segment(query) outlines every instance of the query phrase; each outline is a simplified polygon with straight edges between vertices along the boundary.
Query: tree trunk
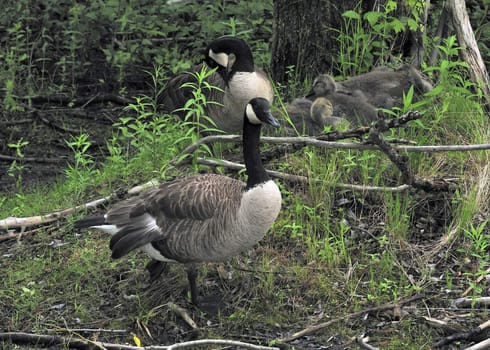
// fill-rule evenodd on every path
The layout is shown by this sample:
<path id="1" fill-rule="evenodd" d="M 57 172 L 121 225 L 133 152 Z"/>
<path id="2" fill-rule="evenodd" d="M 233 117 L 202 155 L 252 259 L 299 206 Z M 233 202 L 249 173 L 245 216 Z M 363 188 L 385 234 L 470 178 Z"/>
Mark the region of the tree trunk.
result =
<path id="1" fill-rule="evenodd" d="M 359 0 L 344 0 L 340 1 L 320 0 L 274 0 L 274 12 L 273 29 L 271 70 L 273 80 L 285 84 L 289 77 L 287 72 L 292 72 L 295 79 L 301 81 L 307 78 L 312 78 L 320 73 L 331 72 L 333 68 L 333 63 L 338 52 L 337 31 L 341 29 L 342 21 L 341 14 L 348 9 L 354 9 Z M 365 1 L 363 6 L 372 1 Z"/>
<path id="2" fill-rule="evenodd" d="M 490 111 L 490 81 L 489 76 L 479 50 L 470 22 L 466 8 L 465 0 L 449 0 L 447 3 L 451 13 L 459 44 L 462 49 L 461 51 L 464 61 L 468 63 L 469 67 L 469 71 L 471 78 L 482 90 L 485 100 L 485 106 L 487 111 Z"/>

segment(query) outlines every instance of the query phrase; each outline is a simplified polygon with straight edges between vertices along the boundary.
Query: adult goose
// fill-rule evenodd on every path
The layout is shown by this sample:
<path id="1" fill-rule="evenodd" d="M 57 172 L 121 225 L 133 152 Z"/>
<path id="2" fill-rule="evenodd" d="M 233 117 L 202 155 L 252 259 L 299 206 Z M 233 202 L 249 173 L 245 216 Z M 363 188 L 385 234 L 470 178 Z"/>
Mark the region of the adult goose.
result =
<path id="1" fill-rule="evenodd" d="M 320 74 L 314 81 L 312 91 L 306 96 L 311 99 L 314 100 L 321 97 L 328 99 L 333 105 L 333 111 L 332 116 L 345 119 L 350 123 L 356 125 L 369 123 L 377 119 L 377 111 L 374 106 L 367 102 L 366 98 L 361 91 L 357 90 L 350 91 L 347 93 L 344 91 L 337 91 L 337 87 L 335 82 L 332 77 L 326 74 Z"/>
<path id="2" fill-rule="evenodd" d="M 212 102 L 207 104 L 204 113 L 212 122 L 204 120 L 203 123 L 209 128 L 215 128 L 228 133 L 239 132 L 242 126 L 241 116 L 246 105 L 252 98 L 261 97 L 272 103 L 273 99 L 273 91 L 272 84 L 263 70 L 254 66 L 254 59 L 250 48 L 244 40 L 235 37 L 225 36 L 212 41 L 205 50 L 205 62 L 209 68 L 216 68 L 216 73 L 210 75 L 207 80 L 209 85 L 219 88 L 203 88 L 203 92 L 206 96 L 206 100 Z M 186 112 L 183 108 L 189 99 L 193 97 L 191 87 L 182 87 L 185 83 L 196 82 L 194 74 L 203 68 L 202 64 L 194 67 L 193 72 L 179 74 L 168 82 L 159 99 L 164 111 L 168 113 L 176 112 L 181 119 L 185 119 Z"/>
<path id="3" fill-rule="evenodd" d="M 245 106 L 242 120 L 243 130 L 243 154 L 248 178 L 246 183 L 226 176 L 214 174 L 203 174 L 181 178 L 164 184 L 157 188 L 148 190 L 137 197 L 130 198 L 120 203 L 103 215 L 80 220 L 75 223 L 76 228 L 92 227 L 112 234 L 110 245 L 113 258 L 119 258 L 136 249 L 140 249 L 159 262 L 176 262 L 186 264 L 192 302 L 198 306 L 195 263 L 223 261 L 251 248 L 265 235 L 277 217 L 281 207 L 281 195 L 277 185 L 270 179 L 262 164 L 259 151 L 260 131 L 263 123 L 278 127 L 279 123 L 271 114 L 268 100 L 261 98 L 254 98 Z"/>

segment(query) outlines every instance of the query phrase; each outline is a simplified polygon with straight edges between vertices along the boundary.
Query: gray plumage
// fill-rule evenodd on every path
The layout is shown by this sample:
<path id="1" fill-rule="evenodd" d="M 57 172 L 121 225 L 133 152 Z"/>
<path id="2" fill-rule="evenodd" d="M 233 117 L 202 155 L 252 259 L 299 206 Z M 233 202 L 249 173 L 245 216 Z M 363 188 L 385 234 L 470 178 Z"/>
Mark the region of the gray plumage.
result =
<path id="1" fill-rule="evenodd" d="M 267 232 L 277 217 L 281 206 L 281 195 L 277 186 L 268 176 L 261 162 L 259 148 L 261 123 L 265 123 L 278 127 L 279 123 L 271 115 L 269 102 L 262 98 L 256 98 L 251 100 L 242 113 L 243 133 L 243 153 L 248 176 L 247 183 L 221 175 L 211 174 L 194 175 L 169 182 L 120 203 L 110 210 L 103 216 L 81 220 L 75 223 L 76 228 L 92 227 L 112 234 L 110 245 L 113 258 L 119 258 L 136 249 L 140 249 L 157 261 L 149 265 L 150 277 L 156 277 L 161 271 L 161 262 L 177 262 L 189 264 L 188 275 L 193 303 L 197 303 L 197 293 L 195 285 L 195 272 L 192 264 L 225 260 L 253 247 Z"/>
<path id="2" fill-rule="evenodd" d="M 217 71 L 207 78 L 207 82 L 218 89 L 203 88 L 203 92 L 209 102 L 205 107 L 204 114 L 212 120 L 212 122 L 205 119 L 199 121 L 209 128 L 222 130 L 227 133 L 240 132 L 242 125 L 242 120 L 241 116 L 246 105 L 252 98 L 262 97 L 273 103 L 273 90 L 272 85 L 265 72 L 254 65 L 252 53 L 249 47 L 243 40 L 232 37 L 222 37 L 211 42 L 206 49 L 205 56 L 205 61 L 209 68 L 217 68 Z M 159 97 L 159 102 L 164 112 L 177 114 L 181 119 L 185 118 L 187 112 L 178 110 L 183 108 L 188 100 L 193 98 L 192 88 L 181 86 L 186 83 L 196 83 L 196 79 L 192 74 L 202 69 L 202 64 L 193 68 L 192 72 L 182 73 L 168 81 L 166 87 Z"/>
<path id="3" fill-rule="evenodd" d="M 307 135 L 314 136 L 323 133 L 326 126 L 332 126 L 334 128 L 344 121 L 344 119 L 333 116 L 333 106 L 329 99 L 321 97 L 312 101 L 306 98 L 297 98 L 286 105 L 286 110 L 297 132 L 302 135 Z M 293 134 L 293 129 L 288 133 Z"/>
<path id="4" fill-rule="evenodd" d="M 395 70 L 384 67 L 374 69 L 370 72 L 356 76 L 343 81 L 337 82 L 337 91 L 349 93 L 356 90 L 361 91 L 369 103 L 378 108 L 386 108 L 399 107 L 403 106 L 403 94 L 408 92 L 411 86 L 414 86 L 415 98 L 433 89 L 431 83 L 424 78 L 420 72 L 411 65 L 406 64 Z"/>
<path id="5" fill-rule="evenodd" d="M 327 99 L 333 104 L 333 112 L 331 116 L 345 119 L 350 123 L 354 125 L 367 124 L 377 119 L 377 111 L 374 106 L 367 102 L 366 98 L 360 90 L 354 90 L 347 93 L 341 91 L 337 91 L 337 87 L 335 82 L 332 77 L 326 74 L 321 74 L 314 81 L 312 91 L 308 96 L 313 100 L 322 97 Z"/>

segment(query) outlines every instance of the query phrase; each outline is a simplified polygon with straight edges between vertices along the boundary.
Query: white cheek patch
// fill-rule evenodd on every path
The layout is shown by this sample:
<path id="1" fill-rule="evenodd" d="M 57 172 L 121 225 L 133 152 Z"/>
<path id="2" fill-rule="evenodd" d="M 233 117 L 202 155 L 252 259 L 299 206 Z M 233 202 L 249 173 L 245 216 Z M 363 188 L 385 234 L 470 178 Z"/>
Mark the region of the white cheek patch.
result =
<path id="1" fill-rule="evenodd" d="M 247 104 L 246 109 L 246 114 L 249 121 L 253 124 L 260 124 L 262 123 L 260 119 L 259 119 L 254 111 L 252 106 L 249 104 Z"/>
<path id="2" fill-rule="evenodd" d="M 210 48 L 208 55 L 219 65 L 223 67 L 227 68 L 229 64 L 229 56 L 225 53 L 216 53 L 211 49 Z"/>

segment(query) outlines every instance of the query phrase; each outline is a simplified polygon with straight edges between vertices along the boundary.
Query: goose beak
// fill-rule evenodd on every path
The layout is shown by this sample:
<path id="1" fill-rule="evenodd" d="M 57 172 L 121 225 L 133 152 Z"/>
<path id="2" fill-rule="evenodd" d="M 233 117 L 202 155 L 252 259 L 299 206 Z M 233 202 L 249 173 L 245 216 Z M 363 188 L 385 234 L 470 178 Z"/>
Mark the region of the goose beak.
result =
<path id="1" fill-rule="evenodd" d="M 276 118 L 275 119 L 271 112 L 268 112 L 264 114 L 263 119 L 262 121 L 265 123 L 270 125 L 276 128 L 280 127 L 280 124 Z"/>

